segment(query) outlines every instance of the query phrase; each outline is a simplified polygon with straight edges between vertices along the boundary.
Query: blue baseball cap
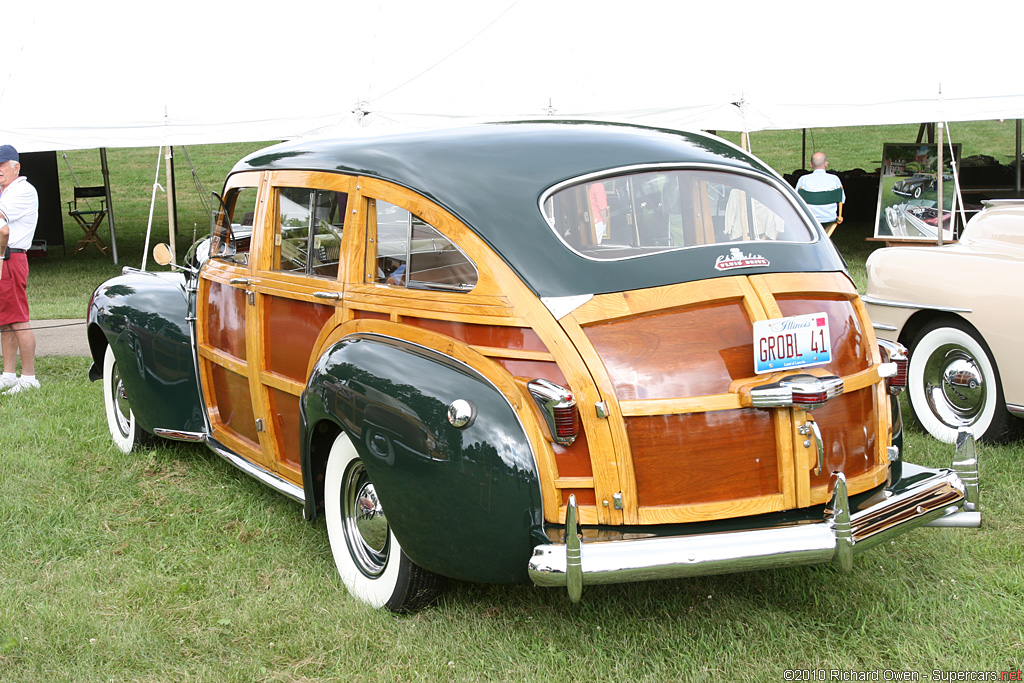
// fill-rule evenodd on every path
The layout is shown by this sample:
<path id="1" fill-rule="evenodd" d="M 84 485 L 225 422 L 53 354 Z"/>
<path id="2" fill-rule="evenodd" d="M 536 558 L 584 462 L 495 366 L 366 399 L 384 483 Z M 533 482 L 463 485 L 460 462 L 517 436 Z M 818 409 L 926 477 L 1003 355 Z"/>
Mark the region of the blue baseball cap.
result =
<path id="1" fill-rule="evenodd" d="M 15 161 L 20 163 L 19 155 L 16 149 L 10 145 L 0 145 L 0 163 L 4 163 L 10 161 Z"/>

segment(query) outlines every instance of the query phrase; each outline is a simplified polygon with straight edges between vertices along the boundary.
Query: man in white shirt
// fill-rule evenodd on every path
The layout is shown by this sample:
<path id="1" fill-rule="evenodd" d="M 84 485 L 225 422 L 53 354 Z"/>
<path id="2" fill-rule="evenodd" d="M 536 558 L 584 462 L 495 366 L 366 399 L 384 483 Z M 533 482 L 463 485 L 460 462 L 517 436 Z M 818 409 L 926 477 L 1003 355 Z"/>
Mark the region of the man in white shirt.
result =
<path id="1" fill-rule="evenodd" d="M 841 201 L 845 203 L 846 197 L 840 180 L 837 176 L 826 172 L 828 164 L 827 156 L 822 152 L 815 152 L 811 158 L 812 173 L 799 177 L 796 186 L 797 191 L 803 190 L 811 193 L 840 191 L 837 195 L 841 196 Z M 813 215 L 823 225 L 837 221 L 838 202 L 822 204 L 808 203 Z"/>
<path id="2" fill-rule="evenodd" d="M 28 274 L 27 250 L 31 247 L 38 218 L 38 196 L 35 189 L 20 173 L 19 153 L 10 145 L 0 145 L 0 251 L 3 255 L 0 265 L 0 347 L 3 357 L 3 374 L 0 378 L 0 389 L 6 396 L 39 387 L 35 374 L 34 362 L 36 342 L 30 323 L 26 289 Z M 21 358 L 21 377 L 16 375 L 16 360 L 19 353 Z"/>

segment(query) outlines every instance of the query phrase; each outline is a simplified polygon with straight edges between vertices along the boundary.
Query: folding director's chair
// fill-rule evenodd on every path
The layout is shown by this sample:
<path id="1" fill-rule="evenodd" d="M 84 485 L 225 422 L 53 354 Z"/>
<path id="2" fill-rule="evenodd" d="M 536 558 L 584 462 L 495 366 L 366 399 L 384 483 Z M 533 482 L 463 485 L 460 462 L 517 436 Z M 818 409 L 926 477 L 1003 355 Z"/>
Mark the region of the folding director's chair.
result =
<path id="1" fill-rule="evenodd" d="M 100 225 L 107 213 L 106 200 L 106 188 L 102 186 L 93 186 L 91 187 L 74 187 L 74 201 L 68 202 L 69 208 L 68 214 L 75 219 L 85 233 L 85 237 L 80 240 L 75 250 L 75 254 L 83 250 L 90 244 L 94 244 L 104 255 L 108 248 L 98 233 Z M 99 199 L 99 208 L 94 207 L 90 204 L 89 199 Z"/>

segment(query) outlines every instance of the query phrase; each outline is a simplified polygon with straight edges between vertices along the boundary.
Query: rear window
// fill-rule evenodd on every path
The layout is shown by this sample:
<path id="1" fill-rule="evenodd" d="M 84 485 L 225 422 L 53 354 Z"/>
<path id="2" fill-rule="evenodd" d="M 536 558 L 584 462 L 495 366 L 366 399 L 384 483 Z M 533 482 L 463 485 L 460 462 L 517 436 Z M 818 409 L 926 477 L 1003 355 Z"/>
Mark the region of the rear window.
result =
<path id="1" fill-rule="evenodd" d="M 758 241 L 813 242 L 817 236 L 787 196 L 768 183 L 743 175 L 699 169 L 636 172 L 582 181 L 558 187 L 542 200 L 542 209 L 549 225 L 568 247 L 586 257 L 599 260 L 618 260 L 697 246 Z"/>

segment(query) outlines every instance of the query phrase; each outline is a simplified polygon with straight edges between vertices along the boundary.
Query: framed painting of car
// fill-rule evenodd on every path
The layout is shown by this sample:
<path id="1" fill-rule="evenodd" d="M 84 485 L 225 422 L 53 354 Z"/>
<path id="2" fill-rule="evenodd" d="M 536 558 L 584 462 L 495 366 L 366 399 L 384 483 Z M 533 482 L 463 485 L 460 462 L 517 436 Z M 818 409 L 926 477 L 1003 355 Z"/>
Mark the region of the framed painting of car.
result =
<path id="1" fill-rule="evenodd" d="M 921 525 L 975 526 L 980 522 L 974 441 L 965 436 L 949 468 L 926 469 L 905 462 L 898 400 L 906 354 L 897 343 L 879 343 L 842 258 L 801 199 L 774 171 L 738 148 L 713 136 L 612 124 L 550 121 L 495 124 L 396 135 L 285 143 L 242 159 L 227 177 L 210 230 L 174 272 L 126 272 L 98 287 L 90 303 L 88 333 L 94 361 L 90 376 L 103 382 L 110 435 L 126 453 L 153 437 L 201 442 L 242 470 L 300 503 L 306 519 L 324 519 L 333 557 L 348 592 L 370 605 L 398 611 L 420 608 L 436 595 L 442 578 L 561 587 L 576 601 L 586 585 L 833 562 L 848 570 L 856 554 Z"/>
<path id="2" fill-rule="evenodd" d="M 955 162 L 960 160 L 960 143 L 951 145 L 954 154 L 951 160 L 948 146 L 944 154 L 941 175 L 938 170 L 938 144 L 921 143 L 907 144 L 886 143 L 883 148 L 875 231 L 875 238 L 893 241 L 938 241 L 940 222 L 943 242 L 949 242 L 955 239 L 956 218 L 953 205 L 955 196 L 952 169 Z M 939 176 L 942 180 L 942 201 L 938 198 Z"/>

